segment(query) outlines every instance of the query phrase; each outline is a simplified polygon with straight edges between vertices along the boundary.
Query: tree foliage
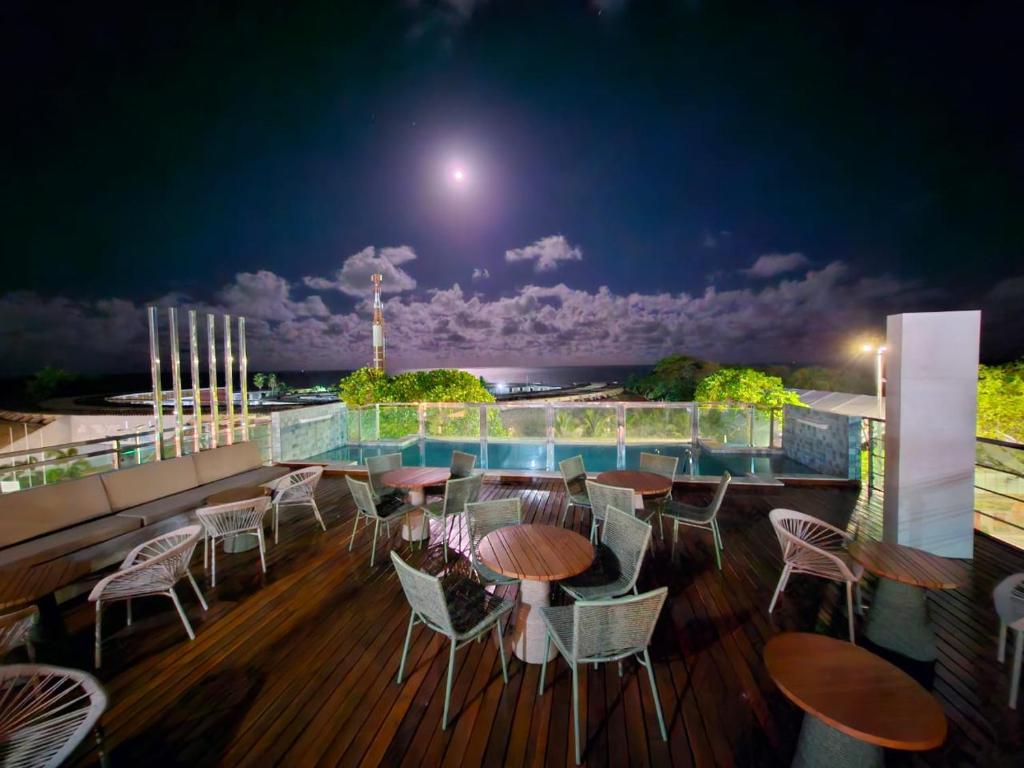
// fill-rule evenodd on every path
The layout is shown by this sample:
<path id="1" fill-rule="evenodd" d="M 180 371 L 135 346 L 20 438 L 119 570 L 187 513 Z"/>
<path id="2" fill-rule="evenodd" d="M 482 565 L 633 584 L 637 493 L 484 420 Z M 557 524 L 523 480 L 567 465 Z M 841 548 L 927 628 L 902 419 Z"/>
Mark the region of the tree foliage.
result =
<path id="1" fill-rule="evenodd" d="M 1024 359 L 1002 365 L 979 365 L 978 392 L 977 435 L 1011 442 L 1024 443 Z"/>
<path id="2" fill-rule="evenodd" d="M 25 381 L 25 391 L 29 398 L 36 403 L 59 394 L 65 389 L 67 385 L 77 379 L 76 375 L 61 368 L 46 366 L 38 371 Z"/>
<path id="3" fill-rule="evenodd" d="M 629 384 L 629 389 L 649 400 L 678 401 L 693 401 L 697 386 L 700 381 L 720 368 L 719 364 L 680 354 L 676 354 L 660 359 L 649 375 L 632 380 Z"/>
<path id="4" fill-rule="evenodd" d="M 375 369 L 365 367 L 357 370 L 339 382 L 338 389 L 340 397 L 348 406 L 355 407 L 376 403 L 457 402 L 494 402 L 495 398 L 488 392 L 479 379 L 464 371 L 453 369 L 441 369 L 406 372 L 392 377 Z"/>
<path id="5" fill-rule="evenodd" d="M 781 378 L 750 368 L 724 368 L 702 379 L 694 394 L 697 401 L 706 402 L 735 403 L 751 404 L 771 408 L 777 408 L 787 404 L 801 405 L 800 397 L 795 393 L 785 389 Z"/>

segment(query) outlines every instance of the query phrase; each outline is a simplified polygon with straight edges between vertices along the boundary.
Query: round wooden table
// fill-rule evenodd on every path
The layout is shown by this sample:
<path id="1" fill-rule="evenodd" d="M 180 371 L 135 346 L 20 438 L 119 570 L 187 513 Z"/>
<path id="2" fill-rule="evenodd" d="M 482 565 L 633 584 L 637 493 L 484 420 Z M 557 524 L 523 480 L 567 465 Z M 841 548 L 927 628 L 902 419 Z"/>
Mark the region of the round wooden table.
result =
<path id="1" fill-rule="evenodd" d="M 634 492 L 634 509 L 644 509 L 644 497 L 663 497 L 672 491 L 672 481 L 663 475 L 653 472 L 634 470 L 614 470 L 600 473 L 596 479 L 598 483 L 623 488 L 631 488 Z"/>
<path id="2" fill-rule="evenodd" d="M 962 564 L 915 548 L 874 540 L 857 540 L 848 545 L 848 554 L 868 571 L 880 577 L 865 623 L 865 637 L 873 644 L 917 661 L 930 662 L 936 659 L 935 631 L 929 616 L 926 600 L 926 589 L 955 589 L 967 583 L 969 574 Z"/>
<path id="3" fill-rule="evenodd" d="M 945 715 L 937 700 L 907 674 L 869 651 L 847 642 L 820 635 L 805 633 L 786 633 L 770 639 L 764 650 L 764 660 L 769 673 L 785 696 L 806 712 L 793 762 L 794 766 L 862 767 L 883 765 L 883 748 L 912 751 L 930 750 L 941 745 L 946 738 L 947 724 Z"/>
<path id="4" fill-rule="evenodd" d="M 507 577 L 520 579 L 519 604 L 512 641 L 514 654 L 526 663 L 540 663 L 554 658 L 557 652 L 553 645 L 547 643 L 545 624 L 537 609 L 549 605 L 549 582 L 571 577 L 585 571 L 593 561 L 595 554 L 594 549 L 585 537 L 573 531 L 555 526 L 539 524 L 522 524 L 498 529 L 485 536 L 478 545 L 478 556 L 485 566 Z"/>
<path id="5" fill-rule="evenodd" d="M 417 507 L 422 506 L 425 500 L 424 488 L 445 484 L 450 477 L 449 468 L 423 467 L 403 467 L 382 473 L 379 481 L 384 485 L 407 491 L 409 505 Z M 401 531 L 402 537 L 407 541 L 421 541 L 429 539 L 429 527 L 421 510 L 414 510 L 405 515 Z"/>
<path id="6" fill-rule="evenodd" d="M 206 505 L 211 506 L 247 501 L 262 498 L 271 494 L 271 489 L 263 486 L 242 486 L 214 493 L 205 499 Z M 249 551 L 258 547 L 258 539 L 254 534 L 246 533 L 230 537 L 224 539 L 223 548 L 225 552 L 238 553 Z"/>

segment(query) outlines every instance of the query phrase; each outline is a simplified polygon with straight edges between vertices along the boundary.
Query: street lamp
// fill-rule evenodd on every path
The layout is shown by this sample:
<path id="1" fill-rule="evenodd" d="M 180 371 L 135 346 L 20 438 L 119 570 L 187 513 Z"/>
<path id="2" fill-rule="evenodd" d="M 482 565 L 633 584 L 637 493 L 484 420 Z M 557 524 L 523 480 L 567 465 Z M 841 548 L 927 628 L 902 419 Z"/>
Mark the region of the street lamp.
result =
<path id="1" fill-rule="evenodd" d="M 875 354 L 875 374 L 876 398 L 879 418 L 884 420 L 883 389 L 885 381 L 884 376 L 884 356 L 887 348 L 883 345 L 878 345 L 871 343 L 866 343 L 862 345 L 862 352 Z"/>

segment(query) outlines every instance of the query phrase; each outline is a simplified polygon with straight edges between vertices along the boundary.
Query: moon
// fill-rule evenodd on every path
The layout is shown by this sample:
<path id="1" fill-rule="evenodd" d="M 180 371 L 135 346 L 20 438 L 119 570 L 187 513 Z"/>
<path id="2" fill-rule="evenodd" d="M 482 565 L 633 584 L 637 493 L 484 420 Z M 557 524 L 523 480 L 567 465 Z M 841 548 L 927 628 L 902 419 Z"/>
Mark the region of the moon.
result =
<path id="1" fill-rule="evenodd" d="M 464 169 L 460 167 L 455 167 L 452 172 L 452 178 L 454 182 L 462 184 L 466 179 L 466 173 Z"/>

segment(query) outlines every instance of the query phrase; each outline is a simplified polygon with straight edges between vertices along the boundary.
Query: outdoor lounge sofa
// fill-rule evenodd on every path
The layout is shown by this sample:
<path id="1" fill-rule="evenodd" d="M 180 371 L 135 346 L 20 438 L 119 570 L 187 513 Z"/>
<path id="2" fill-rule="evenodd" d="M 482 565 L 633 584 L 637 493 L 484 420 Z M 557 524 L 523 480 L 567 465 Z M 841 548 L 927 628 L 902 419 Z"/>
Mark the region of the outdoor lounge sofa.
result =
<path id="1" fill-rule="evenodd" d="M 263 466 L 260 448 L 255 442 L 244 442 L 178 458 L 149 463 L 38 488 L 0 495 L 0 570 L 22 569 L 64 558 L 87 562 L 90 570 L 99 569 L 118 561 L 135 545 L 187 523 L 209 495 L 231 488 L 266 483 L 288 473 L 285 467 Z"/>

